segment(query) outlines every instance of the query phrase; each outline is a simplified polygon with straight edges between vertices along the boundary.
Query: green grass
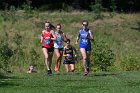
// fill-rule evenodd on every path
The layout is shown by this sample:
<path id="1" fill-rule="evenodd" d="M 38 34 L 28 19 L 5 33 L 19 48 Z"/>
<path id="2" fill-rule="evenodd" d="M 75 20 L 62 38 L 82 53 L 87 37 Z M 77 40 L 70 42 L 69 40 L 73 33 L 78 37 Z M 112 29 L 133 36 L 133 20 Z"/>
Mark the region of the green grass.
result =
<path id="1" fill-rule="evenodd" d="M 88 76 L 83 76 L 82 73 L 77 73 L 71 74 L 73 73 L 65 74 L 67 73 L 56 74 L 51 75 L 53 76 L 48 76 L 43 73 L 27 74 L 13 74 L 8 77 L 4 77 L 0 79 L 0 93 L 139 93 L 140 89 L 140 72 L 123 72 L 111 73 L 104 72 L 100 73 L 92 73 Z"/>
<path id="2" fill-rule="evenodd" d="M 64 12 L 41 12 L 35 11 L 35 13 L 30 14 L 26 14 L 21 10 L 17 10 L 15 13 L 15 19 L 9 20 L 4 18 L 9 18 L 11 19 L 10 15 L 0 16 L 0 41 L 4 40 L 6 39 L 9 44 L 9 46 L 13 51 L 18 47 L 13 40 L 16 33 L 22 36 L 21 47 L 25 55 L 19 60 L 14 60 L 20 56 L 15 54 L 9 61 L 9 69 L 14 73 L 5 77 L 0 76 L 0 93 L 139 93 L 140 89 L 140 72 L 118 72 L 123 70 L 121 66 L 122 61 L 126 62 L 126 63 L 130 62 L 130 66 L 138 61 L 139 64 L 135 64 L 139 67 L 140 61 L 139 57 L 140 55 L 139 50 L 140 52 L 140 13 L 133 14 L 117 13 L 112 17 L 107 13 L 103 13 L 104 16 L 103 19 L 95 19 L 95 14 L 91 12 L 80 12 L 78 11 L 70 13 Z M 63 72 L 64 70 L 64 65 L 61 66 L 61 74 L 59 75 L 55 73 L 51 76 L 47 76 L 44 74 L 46 67 L 44 63 L 44 59 L 41 48 L 40 41 L 40 34 L 44 27 L 44 21 L 50 21 L 54 25 L 61 23 L 62 25 L 62 29 L 71 40 L 71 42 L 77 49 L 79 49 L 77 45 L 74 45 L 75 40 L 78 32 L 81 27 L 82 20 L 88 20 L 90 29 L 94 30 L 95 42 L 104 41 L 109 45 L 109 47 L 116 55 L 114 64 L 116 68 L 115 72 L 100 72 L 102 73 L 92 71 L 90 75 L 86 77 L 82 75 L 82 63 L 78 62 L 76 65 L 76 72 L 72 75 L 71 73 L 67 74 Z M 33 47 L 40 57 L 38 60 L 35 60 L 37 65 L 38 73 L 32 74 L 25 74 L 31 61 L 31 56 L 30 51 Z M 54 55 L 53 59 L 52 70 L 54 67 L 55 57 Z M 4 14 L 1 10 L 0 14 Z M 8 37 L 4 34 L 8 33 Z M 131 60 L 127 60 L 127 58 Z"/>
<path id="3" fill-rule="evenodd" d="M 117 70 L 122 70 L 120 64 L 124 58 L 125 61 L 125 56 L 129 56 L 129 54 L 133 55 L 134 57 L 139 58 L 140 54 L 139 52 L 140 50 L 140 17 L 139 19 L 140 13 L 127 14 L 123 13 L 117 13 L 112 17 L 109 12 L 101 13 L 104 15 L 102 19 L 95 19 L 96 15 L 92 12 L 85 12 L 75 11 L 68 13 L 70 12 L 56 12 L 58 11 L 50 12 L 46 11 L 42 12 L 36 11 L 32 13 L 28 14 L 25 13 L 24 10 L 18 10 L 14 13 L 9 11 L 10 12 L 5 11 L 6 13 L 4 16 L 3 11 L 0 11 L 0 41 L 2 41 L 6 39 L 9 44 L 9 47 L 14 51 L 17 47 L 19 45 L 16 45 L 13 39 L 17 33 L 22 36 L 21 47 L 21 48 L 25 54 L 26 55 L 22 56 L 20 60 L 14 60 L 19 57 L 19 54 L 14 54 L 9 61 L 9 69 L 16 72 L 21 70 L 19 70 L 19 68 L 24 70 L 22 71 L 25 72 L 31 62 L 31 56 L 30 52 L 32 48 L 35 49 L 35 50 L 40 57 L 36 60 L 39 71 L 45 68 L 44 63 L 44 57 L 41 49 L 40 38 L 41 31 L 44 29 L 44 22 L 46 21 L 50 21 L 54 26 L 59 23 L 63 24 L 62 25 L 62 31 L 66 33 L 67 37 L 70 38 L 72 45 L 75 46 L 78 51 L 79 51 L 79 49 L 78 45 L 74 45 L 77 33 L 78 33 L 80 28 L 81 28 L 81 23 L 84 19 L 89 21 L 89 26 L 91 30 L 94 30 L 95 42 L 104 41 L 108 44 L 110 49 L 115 53 L 115 62 L 114 62 L 116 67 L 120 69 Z M 10 19 L 12 18 L 11 15 L 15 15 L 13 19 L 11 21 Z M 140 63 L 140 59 L 136 59 L 136 61 Z M 6 35 L 5 37 L 5 32 L 8 33 L 8 38 Z M 15 17 L 16 20 L 13 23 L 12 21 Z M 19 62 L 20 66 L 16 64 Z M 52 59 L 55 60 L 55 57 Z M 54 61 L 53 60 L 53 65 L 54 65 Z M 20 63 L 24 63 L 25 64 L 20 64 Z M 94 48 L 93 51 L 94 53 Z"/>

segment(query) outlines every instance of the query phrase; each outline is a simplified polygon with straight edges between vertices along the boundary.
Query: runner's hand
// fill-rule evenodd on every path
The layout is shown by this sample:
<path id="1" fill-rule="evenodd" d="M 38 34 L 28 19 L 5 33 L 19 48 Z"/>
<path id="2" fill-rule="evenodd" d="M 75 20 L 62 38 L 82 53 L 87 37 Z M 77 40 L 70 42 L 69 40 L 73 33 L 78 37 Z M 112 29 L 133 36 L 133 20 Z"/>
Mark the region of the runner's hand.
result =
<path id="1" fill-rule="evenodd" d="M 75 43 L 76 44 L 78 44 L 77 40 Z"/>

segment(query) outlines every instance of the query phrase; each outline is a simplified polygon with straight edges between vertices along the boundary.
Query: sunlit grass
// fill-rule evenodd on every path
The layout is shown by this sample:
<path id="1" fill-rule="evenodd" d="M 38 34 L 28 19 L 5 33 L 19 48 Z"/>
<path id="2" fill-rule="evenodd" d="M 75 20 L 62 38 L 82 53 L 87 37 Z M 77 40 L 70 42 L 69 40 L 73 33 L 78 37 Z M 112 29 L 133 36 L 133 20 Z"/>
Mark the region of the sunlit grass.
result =
<path id="1" fill-rule="evenodd" d="M 119 62 L 121 62 L 121 57 L 122 57 L 128 54 L 132 54 L 139 58 L 140 54 L 139 55 L 140 48 L 140 24 L 139 13 L 133 14 L 116 13 L 112 18 L 109 13 L 103 13 L 103 15 L 104 15 L 102 19 L 95 19 L 95 14 L 91 12 L 82 12 L 76 11 L 68 13 L 69 12 L 58 12 L 60 11 L 52 12 L 39 12 L 35 11 L 31 16 L 27 16 L 23 11 L 19 10 L 17 10 L 15 18 L 17 18 L 16 23 L 12 23 L 10 20 L 4 21 L 2 17 L 0 17 L 0 40 L 3 40 L 5 37 L 5 33 L 3 32 L 7 32 L 9 35 L 8 39 L 9 45 L 13 50 L 17 47 L 13 41 L 13 39 L 15 35 L 15 33 L 19 33 L 22 37 L 22 46 L 21 46 L 25 53 L 27 58 L 24 60 L 26 64 L 24 65 L 28 65 L 28 63 L 30 56 L 29 51 L 33 48 L 35 49 L 40 56 L 41 57 L 37 60 L 39 64 L 40 63 L 44 64 L 44 59 L 41 48 L 40 40 L 40 36 L 41 32 L 44 28 L 44 22 L 46 21 L 50 21 L 54 26 L 59 23 L 63 24 L 62 25 L 62 29 L 71 40 L 71 43 L 79 50 L 77 45 L 74 45 L 75 40 L 78 32 L 81 27 L 81 24 L 82 20 L 88 20 L 89 22 L 89 26 L 91 30 L 94 30 L 95 42 L 97 42 L 103 40 L 108 44 L 115 54 L 116 58 L 115 62 L 116 66 L 119 66 Z"/>
<path id="2" fill-rule="evenodd" d="M 88 76 L 83 76 L 82 73 L 77 73 L 77 72 L 73 74 L 71 73 L 68 74 L 64 73 L 58 74 L 54 73 L 52 76 L 48 76 L 44 73 L 28 74 L 13 74 L 9 77 L 4 77 L 4 78 L 0 80 L 0 93 L 12 93 L 10 92 L 17 93 L 33 93 L 31 92 L 38 93 L 52 93 L 56 92 L 65 93 L 105 93 L 139 93 L 140 89 L 140 81 L 139 77 L 140 73 L 138 72 L 127 72 L 109 73 L 105 72 L 99 73 L 92 73 Z"/>

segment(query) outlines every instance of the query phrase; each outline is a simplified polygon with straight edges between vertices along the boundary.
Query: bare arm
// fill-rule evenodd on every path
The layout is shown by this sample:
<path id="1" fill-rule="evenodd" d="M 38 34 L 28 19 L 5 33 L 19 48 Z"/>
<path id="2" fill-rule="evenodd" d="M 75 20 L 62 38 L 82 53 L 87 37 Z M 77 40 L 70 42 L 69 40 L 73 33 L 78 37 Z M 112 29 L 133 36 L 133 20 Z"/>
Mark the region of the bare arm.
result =
<path id="1" fill-rule="evenodd" d="M 63 38 L 65 43 L 67 41 L 67 37 L 65 33 L 63 33 Z"/>
<path id="2" fill-rule="evenodd" d="M 42 37 L 43 33 L 43 32 L 42 30 L 41 37 L 41 44 L 43 40 L 43 35 Z"/>
<path id="3" fill-rule="evenodd" d="M 55 39 L 56 41 L 56 34 L 55 36 L 53 29 L 51 32 L 53 36 L 52 38 L 49 38 L 54 41 Z"/>
<path id="4" fill-rule="evenodd" d="M 78 44 L 78 42 L 80 38 L 80 33 L 78 33 L 78 35 L 76 39 L 76 43 L 74 44 Z"/>
<path id="5" fill-rule="evenodd" d="M 66 47 L 64 47 L 63 56 L 66 57 L 67 56 L 65 52 Z"/>
<path id="6" fill-rule="evenodd" d="M 89 31 L 89 33 L 88 37 L 90 40 L 94 40 L 93 31 Z"/>
<path id="7" fill-rule="evenodd" d="M 55 39 L 56 41 L 56 37 L 57 36 L 53 35 L 53 38 L 49 38 L 54 41 Z"/>

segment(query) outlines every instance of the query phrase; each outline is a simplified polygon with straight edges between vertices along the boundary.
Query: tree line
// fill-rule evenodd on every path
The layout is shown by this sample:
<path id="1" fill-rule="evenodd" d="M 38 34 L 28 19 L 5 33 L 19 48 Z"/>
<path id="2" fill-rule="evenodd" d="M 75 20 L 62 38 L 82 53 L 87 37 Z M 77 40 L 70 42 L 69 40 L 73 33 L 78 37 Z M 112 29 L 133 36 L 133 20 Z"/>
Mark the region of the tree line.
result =
<path id="1" fill-rule="evenodd" d="M 92 9 L 91 7 L 99 3 L 101 4 L 104 9 L 108 11 L 112 11 L 112 8 L 115 8 L 116 11 L 138 11 L 140 10 L 139 5 L 140 7 L 140 0 L 0 0 L 0 9 L 2 9 L 2 10 L 6 8 L 8 9 L 12 6 L 16 7 L 17 8 L 22 8 L 20 7 L 24 4 L 28 4 L 32 6 L 34 8 L 44 10 L 66 10 L 63 8 L 70 7 L 74 9 L 81 10 L 86 10 L 91 11 Z"/>

